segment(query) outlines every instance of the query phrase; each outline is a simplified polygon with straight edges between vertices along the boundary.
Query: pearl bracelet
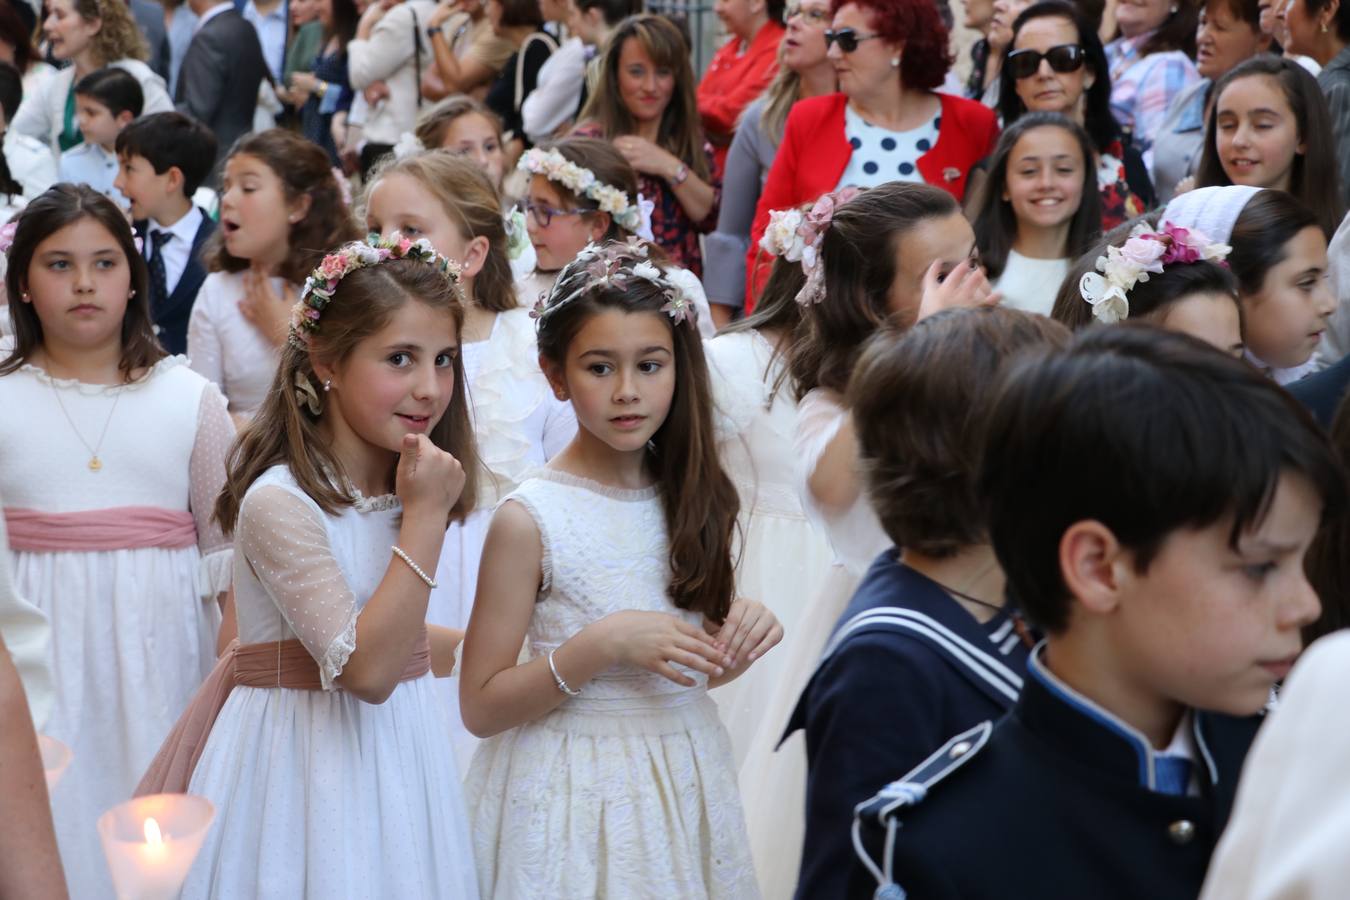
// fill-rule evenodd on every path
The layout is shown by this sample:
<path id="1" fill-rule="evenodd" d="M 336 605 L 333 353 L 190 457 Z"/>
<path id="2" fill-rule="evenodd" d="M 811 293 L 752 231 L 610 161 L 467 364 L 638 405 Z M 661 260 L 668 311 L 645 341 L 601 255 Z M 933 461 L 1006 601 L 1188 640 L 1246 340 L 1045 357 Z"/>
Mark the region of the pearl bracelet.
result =
<path id="1" fill-rule="evenodd" d="M 571 688 L 560 675 L 556 667 L 554 660 L 556 648 L 548 652 L 547 661 L 556 685 L 561 692 L 571 697 L 576 697 L 581 695 L 581 691 Z"/>
<path id="2" fill-rule="evenodd" d="M 391 547 L 392 552 L 409 566 L 412 570 L 429 588 L 434 589 L 438 586 L 436 581 L 429 577 L 421 567 L 411 559 L 409 555 L 397 545 Z"/>

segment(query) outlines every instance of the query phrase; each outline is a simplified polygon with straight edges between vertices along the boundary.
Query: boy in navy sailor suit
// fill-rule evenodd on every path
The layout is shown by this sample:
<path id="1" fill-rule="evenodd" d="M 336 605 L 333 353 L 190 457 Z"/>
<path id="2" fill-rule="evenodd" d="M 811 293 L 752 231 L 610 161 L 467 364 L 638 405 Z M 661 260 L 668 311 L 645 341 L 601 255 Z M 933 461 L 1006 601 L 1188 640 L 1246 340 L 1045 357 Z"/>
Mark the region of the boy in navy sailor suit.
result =
<path id="1" fill-rule="evenodd" d="M 994 556 L 974 491 L 975 466 L 987 409 L 981 398 L 1010 360 L 1026 351 L 1064 346 L 1071 336 L 1065 327 L 1046 318 L 1007 308 L 961 309 L 928 317 L 903 334 L 881 333 L 865 348 L 849 385 L 849 398 L 871 502 L 895 546 L 877 559 L 861 583 L 801 697 L 788 729 L 805 728 L 808 759 L 806 832 L 796 897 L 800 900 L 843 896 L 854 857 L 850 831 L 855 806 L 915 766 L 955 733 L 1008 712 L 1020 692 L 1030 644 L 1026 631 L 1004 606 L 1003 575 Z"/>
<path id="2" fill-rule="evenodd" d="M 128 125 L 116 138 L 119 169 L 115 185 L 130 202 L 135 231 L 142 239 L 149 272 L 151 311 L 157 337 L 170 354 L 186 353 L 188 321 L 196 296 L 207 274 L 201 259 L 202 246 L 215 230 L 216 224 L 205 212 L 193 204 L 192 197 L 210 171 L 216 155 L 216 138 L 205 126 L 182 113 L 168 112 L 146 116 Z"/>
<path id="3" fill-rule="evenodd" d="M 858 898 L 991 898 L 1177 900 L 1198 896 L 1213 847 L 1228 817 L 1241 766 L 1271 692 L 1302 649 L 1300 629 L 1319 615 L 1320 605 L 1303 572 L 1303 557 L 1324 513 L 1344 505 L 1345 479 L 1328 441 L 1297 402 L 1249 366 L 1187 336 L 1139 325 L 1081 331 L 1067 350 L 1016 364 L 994 399 L 977 486 L 1011 597 L 1048 636 L 1032 654 L 1021 695 L 1009 716 L 956 736 L 921 765 L 857 809 L 854 841 L 860 852 L 846 896 Z"/>

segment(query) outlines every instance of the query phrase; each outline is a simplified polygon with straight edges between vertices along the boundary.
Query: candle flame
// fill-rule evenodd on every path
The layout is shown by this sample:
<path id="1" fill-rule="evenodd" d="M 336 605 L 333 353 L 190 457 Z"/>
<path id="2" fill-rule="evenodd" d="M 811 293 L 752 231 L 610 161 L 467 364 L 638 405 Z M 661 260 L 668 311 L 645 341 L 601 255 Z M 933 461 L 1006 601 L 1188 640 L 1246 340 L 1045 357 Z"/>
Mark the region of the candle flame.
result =
<path id="1" fill-rule="evenodd" d="M 159 845 L 163 843 L 163 839 L 160 827 L 157 821 L 154 817 L 149 817 L 145 820 L 144 827 L 144 831 L 146 842 L 151 845 Z"/>

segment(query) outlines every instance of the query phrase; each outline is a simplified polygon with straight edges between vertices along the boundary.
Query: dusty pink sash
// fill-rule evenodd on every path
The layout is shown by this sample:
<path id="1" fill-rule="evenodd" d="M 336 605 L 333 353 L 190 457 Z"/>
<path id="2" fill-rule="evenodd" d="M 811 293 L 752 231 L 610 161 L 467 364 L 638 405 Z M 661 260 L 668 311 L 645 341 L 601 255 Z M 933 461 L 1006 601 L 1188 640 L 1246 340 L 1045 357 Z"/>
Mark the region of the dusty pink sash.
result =
<path id="1" fill-rule="evenodd" d="M 192 546 L 198 541 L 193 515 L 186 511 L 146 506 L 130 506 L 78 512 L 58 513 L 8 507 L 4 512 L 11 548 L 16 551 L 42 552 L 77 551 L 100 551 L 154 547 L 179 549 Z"/>
<path id="2" fill-rule="evenodd" d="M 136 789 L 135 796 L 159 793 L 185 793 L 215 721 L 234 686 L 275 687 L 303 690 L 322 690 L 318 665 L 300 641 L 292 640 L 244 645 L 232 642 L 198 690 L 187 708 L 165 740 Z M 430 671 L 430 649 L 424 633 L 400 677 L 400 682 L 416 679 Z"/>

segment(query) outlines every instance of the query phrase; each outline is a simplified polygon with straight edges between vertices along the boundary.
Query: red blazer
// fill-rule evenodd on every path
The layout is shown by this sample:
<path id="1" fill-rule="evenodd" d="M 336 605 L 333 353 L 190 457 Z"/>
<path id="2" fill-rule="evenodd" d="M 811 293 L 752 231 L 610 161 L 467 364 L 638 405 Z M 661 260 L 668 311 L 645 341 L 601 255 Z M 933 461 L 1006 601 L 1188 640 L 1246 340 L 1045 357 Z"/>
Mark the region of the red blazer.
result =
<path id="1" fill-rule="evenodd" d="M 741 53 L 741 41 L 733 37 L 716 52 L 697 88 L 697 104 L 706 137 L 713 143 L 718 174 L 722 172 L 729 147 L 744 109 L 761 94 L 777 72 L 777 54 L 785 29 L 780 23 L 771 20 L 760 28 Z"/>
<path id="2" fill-rule="evenodd" d="M 846 94 L 837 93 L 800 100 L 790 110 L 783 137 L 756 207 L 747 262 L 746 313 L 751 311 L 757 295 L 756 285 L 763 285 L 770 262 L 759 251 L 759 241 L 767 227 L 770 211 L 800 206 L 837 187 L 853 152 L 845 133 Z M 999 131 L 994 111 L 978 102 L 940 93 L 941 121 L 937 143 L 919 158 L 917 166 L 926 183 L 948 190 L 959 202 L 963 197 L 967 175 L 972 166 L 992 153 Z"/>

